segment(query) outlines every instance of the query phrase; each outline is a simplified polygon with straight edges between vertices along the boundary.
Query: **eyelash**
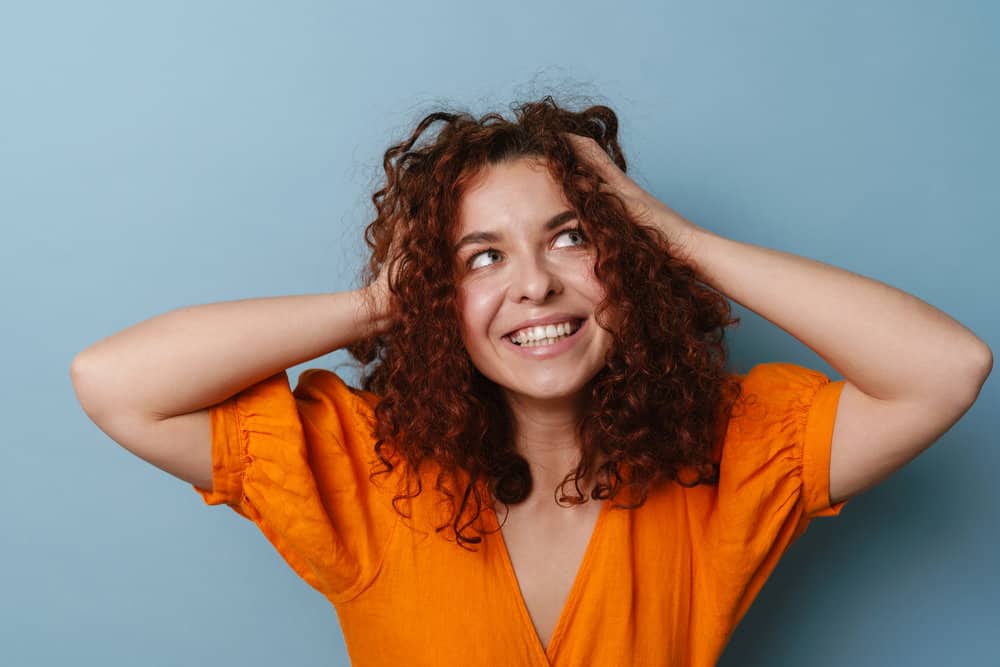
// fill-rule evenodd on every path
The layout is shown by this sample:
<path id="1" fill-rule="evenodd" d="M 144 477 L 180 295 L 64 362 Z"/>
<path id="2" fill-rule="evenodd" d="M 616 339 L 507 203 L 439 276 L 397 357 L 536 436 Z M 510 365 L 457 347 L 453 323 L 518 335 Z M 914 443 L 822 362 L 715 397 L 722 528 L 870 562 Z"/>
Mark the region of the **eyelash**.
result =
<path id="1" fill-rule="evenodd" d="M 479 270 L 477 269 L 472 269 L 472 265 L 474 261 L 478 256 L 491 251 L 500 252 L 495 248 L 490 247 L 475 253 L 468 258 L 466 262 L 466 268 L 472 270 Z M 582 240 L 581 245 L 587 242 L 586 238 L 583 233 L 581 227 L 570 227 L 559 232 L 556 236 L 557 237 L 567 233 L 574 232 L 580 236 Z"/>

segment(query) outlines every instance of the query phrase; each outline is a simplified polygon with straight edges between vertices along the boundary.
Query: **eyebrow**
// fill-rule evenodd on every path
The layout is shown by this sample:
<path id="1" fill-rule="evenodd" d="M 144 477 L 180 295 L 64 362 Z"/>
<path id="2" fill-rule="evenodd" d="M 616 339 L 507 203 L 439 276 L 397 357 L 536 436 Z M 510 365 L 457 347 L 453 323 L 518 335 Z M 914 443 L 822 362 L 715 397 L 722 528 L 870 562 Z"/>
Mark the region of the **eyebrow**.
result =
<path id="1" fill-rule="evenodd" d="M 456 252 L 465 245 L 481 242 L 495 242 L 499 241 L 502 235 L 496 231 L 483 231 L 473 232 L 464 236 L 457 242 L 453 248 Z M 549 232 L 567 221 L 577 217 L 575 211 L 570 210 L 566 210 L 554 216 L 544 224 L 544 230 Z"/>

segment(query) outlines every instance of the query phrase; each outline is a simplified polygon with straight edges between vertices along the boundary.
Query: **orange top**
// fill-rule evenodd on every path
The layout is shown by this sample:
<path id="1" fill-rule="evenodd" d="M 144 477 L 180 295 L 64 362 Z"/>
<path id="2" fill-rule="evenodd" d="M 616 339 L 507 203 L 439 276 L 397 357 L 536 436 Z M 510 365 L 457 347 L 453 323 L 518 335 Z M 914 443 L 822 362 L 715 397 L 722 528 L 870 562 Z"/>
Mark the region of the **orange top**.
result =
<path id="1" fill-rule="evenodd" d="M 843 381 L 832 382 L 822 373 L 789 363 L 764 363 L 740 377 L 746 394 L 758 399 L 731 420 L 722 447 L 719 485 L 686 488 L 672 481 L 653 488 L 641 509 L 611 509 L 605 500 L 579 570 L 546 651 L 541 645 L 520 592 L 500 531 L 485 536 L 474 552 L 464 550 L 434 530 L 444 516 L 431 511 L 439 495 L 433 487 L 434 470 L 422 471 L 423 491 L 407 507 L 413 519 L 401 518 L 391 504 L 396 484 L 383 484 L 388 475 L 368 479 L 374 444 L 366 421 L 378 399 L 368 392 L 353 393 L 337 375 L 321 368 L 304 370 L 293 393 L 284 370 L 211 408 L 213 493 L 194 487 L 208 505 L 225 504 L 256 524 L 296 573 L 325 596 L 336 609 L 352 664 L 357 666 L 578 665 L 715 665 L 730 636 L 785 551 L 814 517 L 838 515 L 846 501 L 830 507 L 829 462 L 834 418 Z M 498 527 L 496 513 L 484 503 L 481 517 L 489 529 Z"/>

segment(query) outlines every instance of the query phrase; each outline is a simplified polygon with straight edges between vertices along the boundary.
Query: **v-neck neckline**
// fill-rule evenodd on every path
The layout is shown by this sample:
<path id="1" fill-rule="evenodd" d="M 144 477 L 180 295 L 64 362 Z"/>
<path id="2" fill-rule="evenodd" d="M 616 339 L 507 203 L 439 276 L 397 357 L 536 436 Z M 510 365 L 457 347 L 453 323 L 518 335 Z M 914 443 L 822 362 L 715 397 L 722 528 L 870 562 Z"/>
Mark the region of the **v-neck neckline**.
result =
<path id="1" fill-rule="evenodd" d="M 496 529 L 497 540 L 501 548 L 501 559 L 518 606 L 523 628 L 533 639 L 533 644 L 546 665 L 551 665 L 551 659 L 567 631 L 568 616 L 575 607 L 583 592 L 583 580 L 587 573 L 590 563 L 594 558 L 594 553 L 610 504 L 610 499 L 600 500 L 601 506 L 581 561 L 568 594 L 561 609 L 547 647 L 543 647 L 541 639 L 536 630 L 520 587 L 509 551 L 495 511 L 493 513 Z"/>

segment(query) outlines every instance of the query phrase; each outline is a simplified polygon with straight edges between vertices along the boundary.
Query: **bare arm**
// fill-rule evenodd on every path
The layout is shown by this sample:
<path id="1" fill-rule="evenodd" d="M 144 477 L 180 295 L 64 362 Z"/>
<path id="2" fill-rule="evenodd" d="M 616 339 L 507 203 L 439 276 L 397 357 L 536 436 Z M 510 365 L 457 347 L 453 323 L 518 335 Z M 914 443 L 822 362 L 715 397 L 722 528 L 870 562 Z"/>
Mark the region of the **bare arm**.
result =
<path id="1" fill-rule="evenodd" d="M 845 377 L 838 403 L 830 453 L 830 501 L 832 505 L 859 494 L 892 474 L 933 444 L 969 410 L 993 368 L 993 354 L 987 343 L 954 318 L 914 296 L 885 283 L 819 261 L 722 237 L 696 225 L 635 184 L 593 139 L 569 135 L 583 157 L 594 164 L 614 192 L 622 196 L 635 218 L 658 228 L 695 269 L 705 283 L 774 324 L 810 348 Z"/>
<path id="2" fill-rule="evenodd" d="M 97 342 L 75 357 L 70 372 L 80 405 L 95 424 L 119 445 L 151 464 L 202 489 L 213 490 L 213 473 L 210 407 L 280 371 L 348 345 L 387 326 L 381 280 L 369 288 L 330 294 L 259 298 L 186 307 L 151 318 Z"/>
<path id="3" fill-rule="evenodd" d="M 384 327 L 381 311 L 367 304 L 364 289 L 327 294 L 286 296 L 242 300 L 185 307 L 153 317 L 103 339 L 79 353 L 72 363 L 71 374 L 80 404 L 94 421 L 108 414 L 130 414 L 160 420 L 198 410 L 220 402 L 275 373 L 346 346 Z"/>

